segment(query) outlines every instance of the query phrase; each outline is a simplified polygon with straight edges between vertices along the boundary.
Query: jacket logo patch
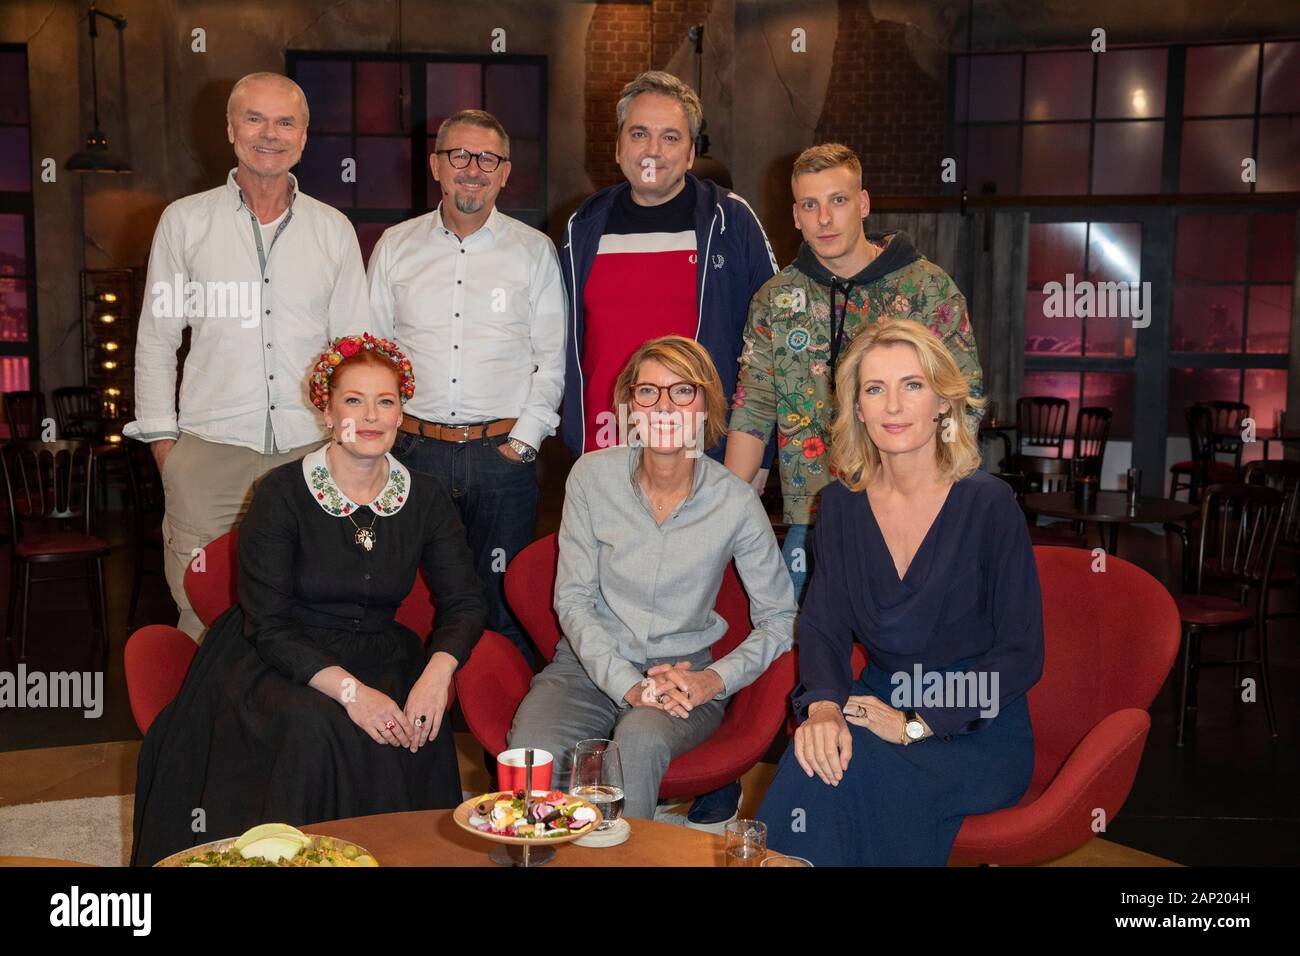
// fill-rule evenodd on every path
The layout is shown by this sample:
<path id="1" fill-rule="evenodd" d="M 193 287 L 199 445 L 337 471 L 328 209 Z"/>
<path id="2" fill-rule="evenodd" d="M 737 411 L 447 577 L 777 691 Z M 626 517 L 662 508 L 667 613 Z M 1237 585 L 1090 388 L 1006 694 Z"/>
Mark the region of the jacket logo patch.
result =
<path id="1" fill-rule="evenodd" d="M 717 270 L 722 269 L 725 263 L 725 258 L 720 254 L 715 254 L 713 257 L 713 267 Z"/>

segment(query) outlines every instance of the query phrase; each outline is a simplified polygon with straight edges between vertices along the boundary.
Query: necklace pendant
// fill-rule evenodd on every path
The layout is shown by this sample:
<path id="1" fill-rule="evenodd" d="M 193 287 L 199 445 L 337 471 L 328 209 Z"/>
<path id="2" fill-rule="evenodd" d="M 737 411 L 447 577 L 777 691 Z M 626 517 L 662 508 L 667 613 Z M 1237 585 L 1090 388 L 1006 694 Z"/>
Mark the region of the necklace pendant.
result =
<path id="1" fill-rule="evenodd" d="M 368 553 L 373 550 L 375 539 L 375 535 L 372 529 L 368 528 L 358 528 L 355 537 L 356 543 L 363 546 Z"/>

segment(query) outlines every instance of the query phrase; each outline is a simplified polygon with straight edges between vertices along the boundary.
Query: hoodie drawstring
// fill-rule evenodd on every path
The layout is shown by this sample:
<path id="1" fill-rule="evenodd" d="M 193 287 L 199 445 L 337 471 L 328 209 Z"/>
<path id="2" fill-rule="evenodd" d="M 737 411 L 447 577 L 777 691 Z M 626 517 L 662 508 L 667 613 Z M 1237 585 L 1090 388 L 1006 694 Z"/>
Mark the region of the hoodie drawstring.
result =
<path id="1" fill-rule="evenodd" d="M 830 282 L 830 315 L 831 325 L 829 367 L 831 392 L 834 392 L 835 372 L 841 345 L 846 312 L 850 294 L 856 283 L 851 279 L 841 281 L 832 275 Z M 842 309 L 837 309 L 836 301 L 837 293 L 843 294 L 844 300 Z"/>

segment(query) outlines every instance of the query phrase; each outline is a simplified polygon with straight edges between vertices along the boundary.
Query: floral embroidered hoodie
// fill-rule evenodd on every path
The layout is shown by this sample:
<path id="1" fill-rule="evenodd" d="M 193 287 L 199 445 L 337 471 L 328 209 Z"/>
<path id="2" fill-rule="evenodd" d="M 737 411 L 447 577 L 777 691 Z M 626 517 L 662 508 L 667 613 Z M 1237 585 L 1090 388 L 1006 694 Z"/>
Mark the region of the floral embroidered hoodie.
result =
<path id="1" fill-rule="evenodd" d="M 910 319 L 924 324 L 943 341 L 971 383 L 972 397 L 982 397 L 982 375 L 965 298 L 949 275 L 918 253 L 905 232 L 868 233 L 866 238 L 882 251 L 863 271 L 847 280 L 830 274 L 804 242 L 795 261 L 766 282 L 751 299 L 729 427 L 768 442 L 775 425 L 786 523 L 811 524 L 815 519 L 818 494 L 830 481 L 828 457 L 833 400 L 834 364 L 861 327 L 888 319 Z"/>

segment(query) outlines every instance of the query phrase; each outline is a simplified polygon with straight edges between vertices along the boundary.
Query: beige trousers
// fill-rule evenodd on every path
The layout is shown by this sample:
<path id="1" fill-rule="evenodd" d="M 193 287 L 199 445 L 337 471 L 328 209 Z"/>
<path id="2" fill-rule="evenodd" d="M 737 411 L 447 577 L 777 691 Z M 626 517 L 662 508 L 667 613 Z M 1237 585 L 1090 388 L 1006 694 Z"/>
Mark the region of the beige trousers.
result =
<path id="1" fill-rule="evenodd" d="M 235 527 L 247 511 L 257 484 L 265 474 L 282 464 L 301 457 L 318 447 L 318 443 L 280 453 L 264 454 L 244 447 L 207 441 L 183 431 L 166 460 L 162 471 L 165 505 L 163 525 L 165 575 L 180 613 L 178 627 L 201 644 L 206 628 L 192 608 L 184 589 L 184 574 L 196 551 Z"/>

